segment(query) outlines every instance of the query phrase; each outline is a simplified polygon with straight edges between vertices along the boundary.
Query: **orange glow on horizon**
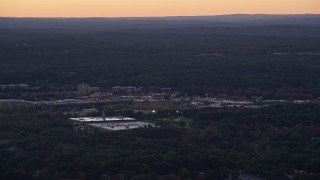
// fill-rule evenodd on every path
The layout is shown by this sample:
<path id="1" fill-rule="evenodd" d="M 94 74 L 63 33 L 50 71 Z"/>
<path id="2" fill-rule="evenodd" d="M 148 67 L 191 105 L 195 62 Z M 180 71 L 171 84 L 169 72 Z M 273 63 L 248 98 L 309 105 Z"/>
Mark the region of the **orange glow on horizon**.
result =
<path id="1" fill-rule="evenodd" d="M 320 14 L 320 0 L 197 0 L 115 0 L 0 0 L 0 16 L 5 17 L 139 17 L 162 16 L 182 16 L 205 15 L 236 14 L 303 14 L 307 13 Z"/>

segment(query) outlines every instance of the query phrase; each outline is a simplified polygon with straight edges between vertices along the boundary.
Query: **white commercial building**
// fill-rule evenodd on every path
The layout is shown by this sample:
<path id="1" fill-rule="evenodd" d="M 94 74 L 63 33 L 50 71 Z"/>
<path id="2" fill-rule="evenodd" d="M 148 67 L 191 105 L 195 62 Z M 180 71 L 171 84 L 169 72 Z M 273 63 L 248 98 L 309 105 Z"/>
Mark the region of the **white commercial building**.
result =
<path id="1" fill-rule="evenodd" d="M 133 118 L 120 116 L 116 116 L 118 117 L 88 117 L 70 118 L 70 119 L 79 123 L 82 123 L 90 126 L 97 127 L 109 130 L 125 130 L 139 128 L 145 128 L 152 127 L 156 126 L 152 123 L 147 122 L 139 121 Z"/>

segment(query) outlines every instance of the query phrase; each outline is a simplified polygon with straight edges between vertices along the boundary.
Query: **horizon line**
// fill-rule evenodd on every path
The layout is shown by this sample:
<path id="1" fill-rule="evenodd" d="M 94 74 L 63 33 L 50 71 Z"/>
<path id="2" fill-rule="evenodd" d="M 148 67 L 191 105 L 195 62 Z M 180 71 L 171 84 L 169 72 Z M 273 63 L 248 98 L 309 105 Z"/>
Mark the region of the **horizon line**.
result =
<path id="1" fill-rule="evenodd" d="M 277 16 L 303 15 L 320 15 L 320 14 L 310 13 L 304 13 L 280 14 L 272 14 L 256 13 L 252 14 L 242 13 L 236 13 L 234 14 L 225 14 L 205 15 L 191 15 L 171 16 L 127 16 L 82 16 L 78 17 L 76 16 L 47 16 L 49 17 L 43 16 L 44 17 L 38 16 L 0 16 L 0 18 L 32 18 L 37 19 L 35 18 L 44 19 L 59 19 L 57 18 L 66 19 L 86 19 L 95 18 L 115 19 L 134 18 L 165 18 L 184 17 L 206 17 L 225 16 L 245 15 L 253 15 L 251 16 L 258 15 L 272 15 Z"/>

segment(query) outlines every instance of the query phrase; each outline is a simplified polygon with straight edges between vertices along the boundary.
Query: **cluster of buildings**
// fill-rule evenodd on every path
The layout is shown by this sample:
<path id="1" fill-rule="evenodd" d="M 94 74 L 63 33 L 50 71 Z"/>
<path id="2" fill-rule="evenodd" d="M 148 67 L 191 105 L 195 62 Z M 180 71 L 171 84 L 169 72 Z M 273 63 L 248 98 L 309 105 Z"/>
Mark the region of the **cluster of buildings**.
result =
<path id="1" fill-rule="evenodd" d="M 239 107 L 257 109 L 269 106 L 280 104 L 284 104 L 288 103 L 293 104 L 301 104 L 316 103 L 320 103 L 320 99 L 306 100 L 266 100 L 261 97 L 253 97 L 252 99 L 248 99 L 239 97 L 206 97 L 204 98 L 199 97 L 193 98 L 190 104 L 192 106 L 200 109 L 203 108 L 219 108 L 228 107 L 226 108 L 235 107 Z"/>
<path id="2" fill-rule="evenodd" d="M 319 103 L 320 99 L 306 100 L 265 100 L 261 97 L 256 97 L 249 99 L 242 97 L 233 97 L 223 96 L 210 97 L 190 96 L 182 95 L 181 93 L 172 91 L 171 88 L 159 88 L 155 91 L 147 92 L 141 88 L 130 86 L 117 86 L 107 89 L 102 90 L 98 87 L 93 87 L 84 83 L 76 85 L 76 91 L 63 92 L 62 94 L 54 93 L 49 90 L 46 95 L 37 91 L 31 92 L 29 86 L 26 84 L 4 85 L 0 85 L 0 90 L 4 88 L 3 92 L 7 91 L 6 88 L 11 88 L 24 89 L 29 88 L 28 92 L 32 97 L 33 93 L 39 95 L 48 97 L 55 96 L 52 98 L 37 98 L 33 100 L 25 101 L 29 98 L 24 98 L 23 93 L 19 91 L 20 97 L 25 100 L 7 99 L 0 101 L 0 107 L 8 107 L 13 108 L 22 106 L 35 105 L 58 106 L 67 106 L 90 105 L 95 106 L 93 105 L 112 103 L 129 103 L 127 102 L 139 103 L 148 102 L 158 104 L 169 103 L 175 103 L 184 108 L 194 107 L 199 108 L 212 108 L 233 107 L 260 108 L 274 104 L 287 103 L 299 104 L 312 103 Z M 85 115 L 89 112 L 78 112 L 80 114 Z"/>

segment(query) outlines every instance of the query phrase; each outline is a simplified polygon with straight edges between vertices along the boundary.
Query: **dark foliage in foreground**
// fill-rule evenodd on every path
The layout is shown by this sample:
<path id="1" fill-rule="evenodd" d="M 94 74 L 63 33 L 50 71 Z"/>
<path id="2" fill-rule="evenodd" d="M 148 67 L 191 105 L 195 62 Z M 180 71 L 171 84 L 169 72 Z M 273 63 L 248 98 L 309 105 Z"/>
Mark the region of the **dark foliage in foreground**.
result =
<path id="1" fill-rule="evenodd" d="M 201 111 L 193 113 L 194 121 L 193 127 L 189 129 L 167 127 L 116 132 L 111 132 L 96 130 L 92 133 L 76 133 L 73 129 L 72 124 L 57 113 L 49 112 L 45 110 L 22 112 L 1 111 L 0 116 L 0 179 L 106 179 L 110 177 L 117 179 L 174 179 L 192 178 L 197 179 L 224 179 L 230 176 L 237 177 L 240 172 L 270 179 L 287 179 L 291 175 L 298 179 L 320 179 L 320 148 L 319 125 L 320 109 L 319 105 L 308 105 L 290 106 L 285 105 L 258 110 L 226 109 Z"/>

